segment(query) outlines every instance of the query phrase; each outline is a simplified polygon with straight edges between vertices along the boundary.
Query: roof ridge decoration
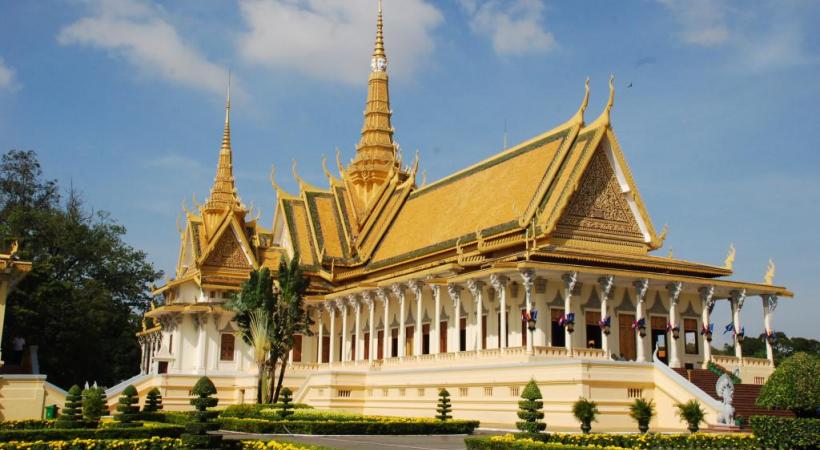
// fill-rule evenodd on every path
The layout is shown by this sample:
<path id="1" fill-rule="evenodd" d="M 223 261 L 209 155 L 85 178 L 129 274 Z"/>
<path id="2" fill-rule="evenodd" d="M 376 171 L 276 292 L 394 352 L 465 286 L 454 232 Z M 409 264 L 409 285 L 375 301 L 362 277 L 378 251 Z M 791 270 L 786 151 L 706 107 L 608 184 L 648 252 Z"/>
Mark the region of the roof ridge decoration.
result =
<path id="1" fill-rule="evenodd" d="M 609 127 L 611 123 L 611 111 L 614 104 L 615 91 L 614 84 L 615 75 L 611 73 L 609 81 L 609 97 L 605 107 L 600 116 L 589 125 L 589 128 L 605 127 Z"/>
<path id="2" fill-rule="evenodd" d="M 299 198 L 285 191 L 278 183 L 275 178 L 276 170 L 275 164 L 272 164 L 270 173 L 269 174 L 269 179 L 274 190 L 276 191 L 278 200 L 291 199 L 291 200 Z"/>

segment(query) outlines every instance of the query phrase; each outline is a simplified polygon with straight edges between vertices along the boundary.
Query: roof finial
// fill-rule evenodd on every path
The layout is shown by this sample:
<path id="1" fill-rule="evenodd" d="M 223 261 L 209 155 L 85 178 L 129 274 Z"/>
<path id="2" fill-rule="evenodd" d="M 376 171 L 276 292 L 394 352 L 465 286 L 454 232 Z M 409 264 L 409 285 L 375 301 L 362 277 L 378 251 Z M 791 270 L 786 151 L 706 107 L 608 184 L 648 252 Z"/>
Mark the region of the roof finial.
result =
<path id="1" fill-rule="evenodd" d="M 384 47 L 383 30 L 382 0 L 378 0 L 377 32 L 373 57 L 371 61 L 371 70 L 374 72 L 385 72 L 387 68 L 387 60 Z"/>
<path id="2" fill-rule="evenodd" d="M 588 76 L 585 82 L 585 93 L 581 104 L 576 114 L 575 119 L 579 122 L 583 122 L 585 110 L 587 109 L 589 101 L 590 93 L 590 77 Z"/>
<path id="3" fill-rule="evenodd" d="M 611 74 L 609 81 L 609 97 L 606 105 L 602 113 L 589 127 L 605 126 L 609 126 L 610 122 L 611 109 L 612 109 L 614 102 L 615 91 L 614 84 L 614 74 Z"/>
<path id="4" fill-rule="evenodd" d="M 230 132 L 230 120 L 231 98 L 231 73 L 229 69 L 228 73 L 227 86 L 226 102 L 225 125 L 223 133 L 223 137 L 221 151 L 231 151 Z"/>

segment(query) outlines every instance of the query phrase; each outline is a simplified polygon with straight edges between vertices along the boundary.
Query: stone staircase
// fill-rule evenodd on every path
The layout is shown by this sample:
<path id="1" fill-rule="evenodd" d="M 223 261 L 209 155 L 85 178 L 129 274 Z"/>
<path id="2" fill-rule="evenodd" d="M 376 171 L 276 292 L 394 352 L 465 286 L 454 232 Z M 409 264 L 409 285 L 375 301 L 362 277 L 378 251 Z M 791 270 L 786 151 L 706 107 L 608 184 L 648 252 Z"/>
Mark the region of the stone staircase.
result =
<path id="1" fill-rule="evenodd" d="M 760 393 L 762 386 L 753 384 L 736 384 L 733 405 L 735 408 L 735 416 L 747 419 L 753 415 L 760 415 L 793 417 L 793 413 L 790 411 L 766 409 L 756 406 L 756 401 Z M 697 386 L 712 397 L 722 402 L 722 400 L 717 394 L 715 387 L 719 376 L 707 369 L 685 369 L 679 368 L 674 370 L 682 376 Z"/>

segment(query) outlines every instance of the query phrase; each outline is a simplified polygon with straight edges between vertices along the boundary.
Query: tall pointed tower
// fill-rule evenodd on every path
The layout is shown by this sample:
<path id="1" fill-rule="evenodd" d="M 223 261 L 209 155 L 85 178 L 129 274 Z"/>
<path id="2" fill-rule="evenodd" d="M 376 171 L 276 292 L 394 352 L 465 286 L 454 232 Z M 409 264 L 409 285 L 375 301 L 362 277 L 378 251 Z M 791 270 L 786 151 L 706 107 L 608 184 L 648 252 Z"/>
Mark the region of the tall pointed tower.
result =
<path id="1" fill-rule="evenodd" d="M 222 142 L 219 155 L 215 179 L 208 198 L 201 208 L 202 215 L 206 228 L 207 233 L 211 235 L 227 211 L 231 211 L 237 214 L 242 221 L 246 210 L 238 195 L 232 168 L 232 154 L 230 128 L 230 111 L 231 107 L 230 94 L 230 80 L 229 83 L 226 104 L 225 122 Z"/>
<path id="2" fill-rule="evenodd" d="M 382 185 L 388 180 L 392 172 L 400 170 L 400 162 L 397 156 L 397 146 L 393 140 L 394 129 L 391 124 L 391 115 L 387 69 L 388 64 L 384 46 L 382 9 L 381 0 L 379 0 L 376 38 L 368 84 L 368 93 L 364 113 L 364 122 L 361 133 L 361 138 L 356 148 L 356 154 L 347 171 L 357 195 L 363 205 L 369 205 Z"/>

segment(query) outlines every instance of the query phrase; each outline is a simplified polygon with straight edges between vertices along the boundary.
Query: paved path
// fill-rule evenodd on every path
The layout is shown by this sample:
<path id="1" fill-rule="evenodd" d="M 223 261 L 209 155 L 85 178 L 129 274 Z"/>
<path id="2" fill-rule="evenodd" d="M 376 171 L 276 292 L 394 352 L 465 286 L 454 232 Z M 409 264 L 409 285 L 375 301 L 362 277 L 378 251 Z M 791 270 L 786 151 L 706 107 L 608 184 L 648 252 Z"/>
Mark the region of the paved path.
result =
<path id="1" fill-rule="evenodd" d="M 260 434 L 225 433 L 225 439 L 277 440 L 308 444 L 318 445 L 341 450 L 389 450 L 398 449 L 421 450 L 462 450 L 466 449 L 464 442 L 465 435 L 402 435 L 398 436 L 382 435 L 329 436 L 309 435 L 282 435 Z"/>

